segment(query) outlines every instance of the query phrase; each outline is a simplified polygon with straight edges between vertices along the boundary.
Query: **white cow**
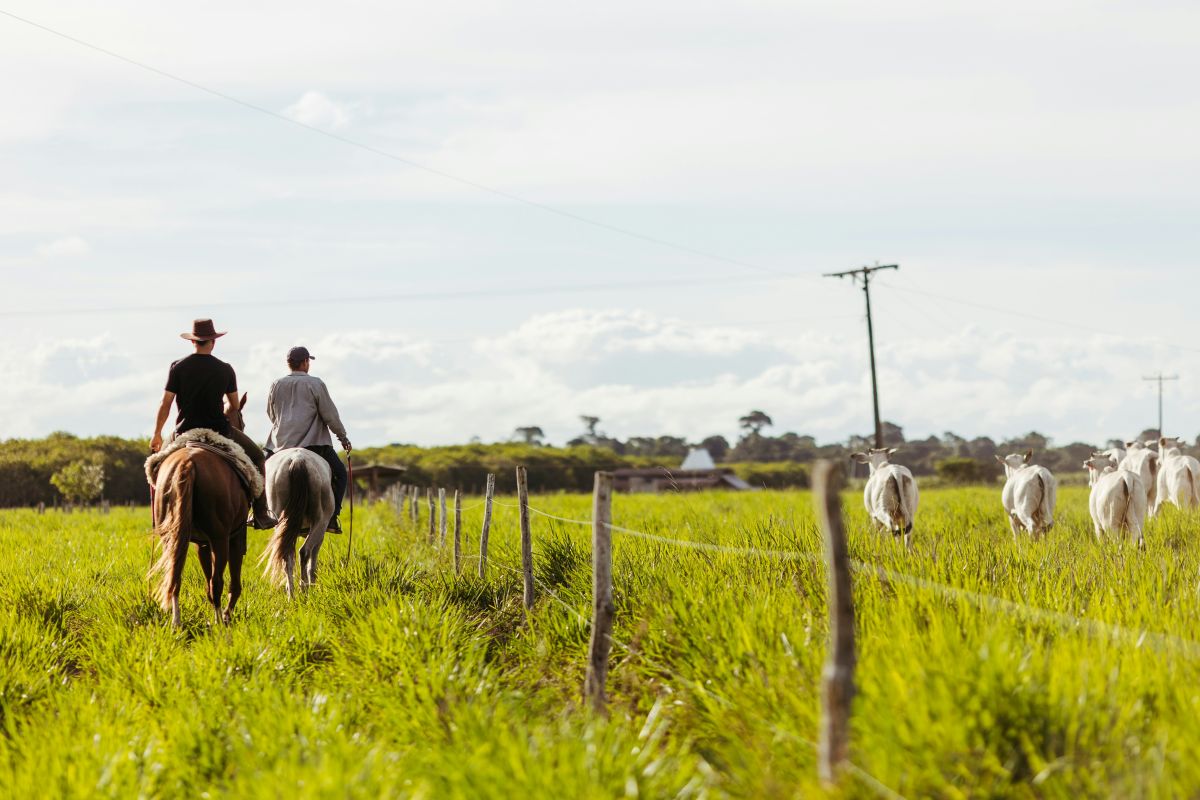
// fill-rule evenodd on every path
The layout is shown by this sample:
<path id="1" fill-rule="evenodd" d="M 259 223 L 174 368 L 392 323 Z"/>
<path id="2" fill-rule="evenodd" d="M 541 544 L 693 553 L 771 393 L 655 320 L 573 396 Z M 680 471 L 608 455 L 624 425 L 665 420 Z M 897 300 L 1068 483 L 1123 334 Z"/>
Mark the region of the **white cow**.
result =
<path id="1" fill-rule="evenodd" d="M 1159 469 L 1157 477 L 1156 497 L 1150 516 L 1154 516 L 1165 503 L 1169 502 L 1180 508 L 1192 508 L 1200 505 L 1200 461 L 1181 452 L 1182 441 L 1176 438 L 1161 437 L 1158 442 L 1159 452 Z"/>
<path id="2" fill-rule="evenodd" d="M 998 454 L 996 458 L 1005 468 L 1006 482 L 1002 491 L 1002 503 L 1007 513 L 1014 536 L 1018 536 L 1021 529 L 1028 531 L 1034 538 L 1039 538 L 1053 527 L 1056 504 L 1056 480 L 1048 469 L 1030 463 L 1033 450 L 1028 450 L 1023 454 L 1011 454 L 1002 458 Z"/>
<path id="3" fill-rule="evenodd" d="M 1148 447 L 1146 443 L 1140 442 L 1126 442 L 1127 449 L 1124 458 L 1117 462 L 1119 469 L 1131 471 L 1138 475 L 1145 490 L 1148 504 L 1152 508 L 1156 507 L 1157 487 L 1157 478 L 1160 466 L 1158 453 Z"/>
<path id="4" fill-rule="evenodd" d="M 903 534 L 906 546 L 911 546 L 911 532 L 918 503 L 918 490 L 912 474 L 906 467 L 890 464 L 887 458 L 897 450 L 892 449 L 872 449 L 865 453 L 855 453 L 851 455 L 853 461 L 869 464 L 870 476 L 864 490 L 864 505 L 876 529 L 889 530 L 897 537 Z"/>
<path id="5" fill-rule="evenodd" d="M 1096 453 L 1082 464 L 1089 472 L 1089 482 L 1092 486 L 1089 502 L 1089 509 L 1097 539 L 1102 541 L 1104 532 L 1125 532 L 1136 538 L 1139 548 L 1144 548 L 1143 530 L 1147 511 L 1147 495 L 1145 487 L 1137 473 L 1116 466 L 1111 459 L 1101 453 Z"/>
<path id="6" fill-rule="evenodd" d="M 1126 454 L 1126 450 L 1118 447 L 1114 447 L 1100 452 L 1101 455 L 1108 456 L 1114 463 L 1119 464 L 1124 458 Z"/>

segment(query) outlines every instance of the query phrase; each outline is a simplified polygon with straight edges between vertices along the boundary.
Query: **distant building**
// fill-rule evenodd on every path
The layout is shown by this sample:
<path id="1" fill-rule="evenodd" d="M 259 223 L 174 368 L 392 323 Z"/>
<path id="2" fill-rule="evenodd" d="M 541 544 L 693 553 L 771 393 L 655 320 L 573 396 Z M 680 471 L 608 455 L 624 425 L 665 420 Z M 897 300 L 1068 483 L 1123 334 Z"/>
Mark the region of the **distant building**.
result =
<path id="1" fill-rule="evenodd" d="M 381 497 L 384 492 L 393 485 L 397 484 L 403 478 L 406 468 L 402 466 L 377 464 L 368 464 L 354 468 L 353 475 L 356 483 L 365 483 L 368 502 Z"/>
<path id="2" fill-rule="evenodd" d="M 694 447 L 688 454 L 680 468 L 674 470 L 664 467 L 620 469 L 613 471 L 615 491 L 631 493 L 642 492 L 650 493 L 713 490 L 753 490 L 751 486 L 737 476 L 732 469 L 717 467 L 706 449 Z"/>

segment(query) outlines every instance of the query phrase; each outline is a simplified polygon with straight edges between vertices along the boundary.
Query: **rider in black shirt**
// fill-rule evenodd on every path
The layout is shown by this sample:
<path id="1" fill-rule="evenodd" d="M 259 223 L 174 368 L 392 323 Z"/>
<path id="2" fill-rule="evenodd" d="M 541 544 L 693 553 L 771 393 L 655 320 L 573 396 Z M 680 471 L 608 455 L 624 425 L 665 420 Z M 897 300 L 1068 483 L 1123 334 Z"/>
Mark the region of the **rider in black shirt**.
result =
<path id="1" fill-rule="evenodd" d="M 192 333 L 183 333 L 181 337 L 192 341 L 196 350 L 193 354 L 171 364 L 151 443 L 152 451 L 157 452 L 163 444 L 161 430 L 169 415 L 172 403 L 178 406 L 174 436 L 199 428 L 207 428 L 233 440 L 241 447 L 260 471 L 264 471 L 265 460 L 261 449 L 243 432 L 231 426 L 224 414 L 223 401 L 227 400 L 232 405 L 238 405 L 236 374 L 231 366 L 212 355 L 215 339 L 226 334 L 216 331 L 211 319 L 195 320 Z M 273 528 L 276 522 L 269 513 L 264 495 L 260 494 L 253 502 L 253 527 L 260 529 Z"/>

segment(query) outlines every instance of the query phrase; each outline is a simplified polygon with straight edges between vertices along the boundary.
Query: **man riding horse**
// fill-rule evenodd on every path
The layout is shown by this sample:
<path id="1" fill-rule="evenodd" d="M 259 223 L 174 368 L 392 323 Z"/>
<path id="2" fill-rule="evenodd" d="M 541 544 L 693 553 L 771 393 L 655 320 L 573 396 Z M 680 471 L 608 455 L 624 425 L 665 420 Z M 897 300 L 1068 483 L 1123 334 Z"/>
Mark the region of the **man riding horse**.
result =
<path id="1" fill-rule="evenodd" d="M 200 428 L 209 429 L 236 442 L 263 475 L 265 459 L 262 451 L 245 433 L 231 426 L 223 411 L 223 401 L 227 400 L 233 409 L 239 406 L 236 376 L 233 367 L 212 355 L 216 339 L 227 333 L 216 331 L 211 319 L 196 319 L 191 332 L 179 334 L 193 343 L 194 353 L 172 364 L 156 419 L 150 449 L 157 454 L 164 442 L 161 433 L 173 403 L 179 407 L 173 437 Z M 276 523 L 269 513 L 264 493 L 259 492 L 252 502 L 252 526 L 257 529 L 271 529 Z"/>
<path id="2" fill-rule="evenodd" d="M 318 455 L 328 463 L 332 472 L 332 486 L 334 497 L 334 512 L 328 524 L 328 531 L 341 534 L 339 515 L 347 484 L 347 469 L 333 448 L 330 430 L 334 432 L 347 454 L 351 451 L 351 444 L 328 389 L 322 380 L 309 374 L 311 363 L 315 358 L 304 346 L 292 347 L 286 356 L 290 374 L 274 381 L 268 394 L 267 413 L 273 425 L 266 444 L 268 453 L 289 448 L 304 448 Z"/>

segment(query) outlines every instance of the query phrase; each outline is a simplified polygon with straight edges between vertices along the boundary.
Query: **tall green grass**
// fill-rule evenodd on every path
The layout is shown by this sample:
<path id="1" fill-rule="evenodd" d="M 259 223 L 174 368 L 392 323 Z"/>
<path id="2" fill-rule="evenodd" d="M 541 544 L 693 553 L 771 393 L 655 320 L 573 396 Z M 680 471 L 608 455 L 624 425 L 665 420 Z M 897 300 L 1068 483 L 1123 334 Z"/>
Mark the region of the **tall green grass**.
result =
<path id="1" fill-rule="evenodd" d="M 213 626 L 193 555 L 182 589 L 183 629 L 173 632 L 148 596 L 145 574 L 151 558 L 146 510 L 97 515 L 0 512 L 0 795 L 8 797 L 612 797 L 825 796 L 815 777 L 819 679 L 827 638 L 825 574 L 819 537 L 807 492 L 616 497 L 614 523 L 669 538 L 801 554 L 789 557 L 685 548 L 617 533 L 614 546 L 616 621 L 608 720 L 593 717 L 580 702 L 590 610 L 589 528 L 533 516 L 538 603 L 528 616 L 521 607 L 515 509 L 496 508 L 489 577 L 454 576 L 449 547 L 437 549 L 383 504 L 357 514 L 353 563 L 343 564 L 347 537 L 327 538 L 317 588 L 290 604 L 252 565 L 266 535 L 252 532 L 245 591 L 233 626 Z M 994 489 L 933 490 L 923 495 L 912 551 L 868 530 L 858 496 L 846 495 L 852 557 L 867 564 L 1135 632 L 1130 639 L 1022 616 L 865 573 L 855 575 L 860 655 L 851 751 L 855 765 L 907 797 L 1183 797 L 1200 795 L 1200 663 L 1187 646 L 1135 636 L 1141 631 L 1200 640 L 1200 552 L 1196 518 L 1169 512 L 1147 530 L 1147 551 L 1093 539 L 1083 488 L 1066 488 L 1060 494 L 1059 524 L 1045 541 L 1012 540 Z M 535 507 L 558 516 L 587 519 L 589 496 L 534 497 Z M 866 779 L 849 774 L 833 796 L 876 796 Z M 466 554 L 475 555 L 481 508 L 465 512 Z"/>

